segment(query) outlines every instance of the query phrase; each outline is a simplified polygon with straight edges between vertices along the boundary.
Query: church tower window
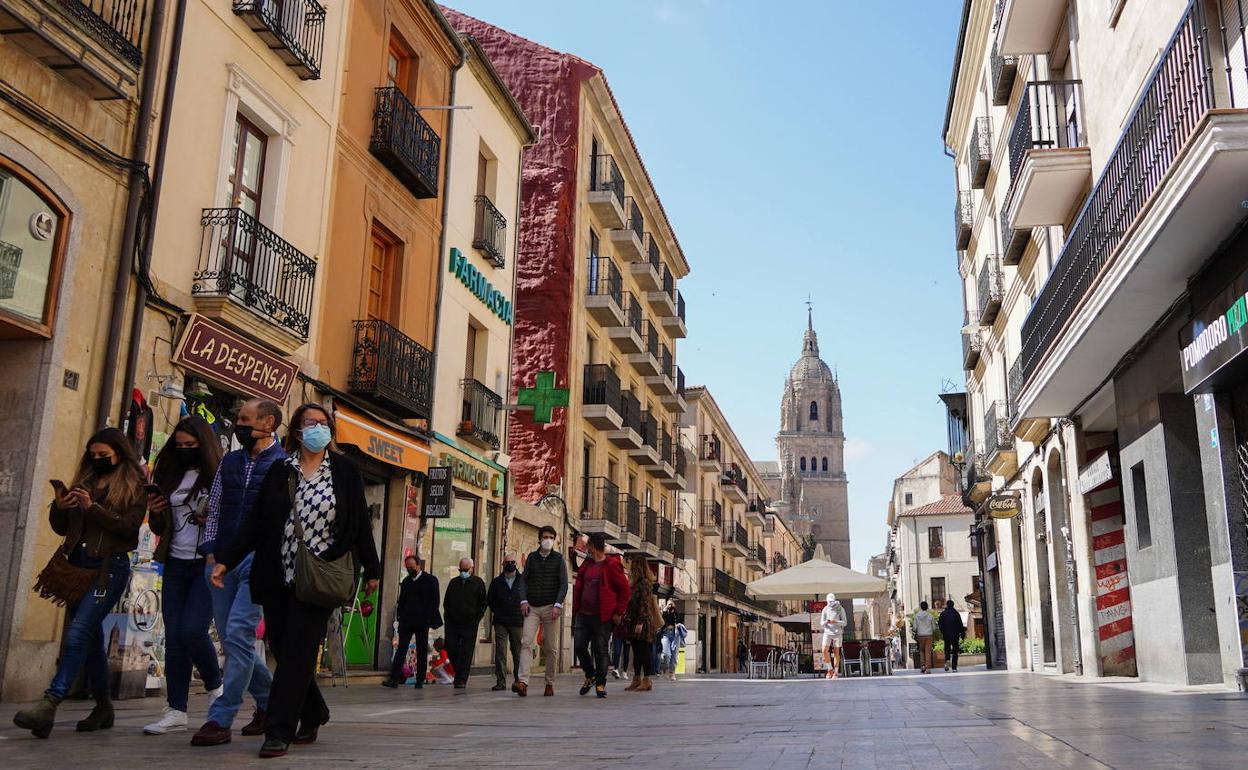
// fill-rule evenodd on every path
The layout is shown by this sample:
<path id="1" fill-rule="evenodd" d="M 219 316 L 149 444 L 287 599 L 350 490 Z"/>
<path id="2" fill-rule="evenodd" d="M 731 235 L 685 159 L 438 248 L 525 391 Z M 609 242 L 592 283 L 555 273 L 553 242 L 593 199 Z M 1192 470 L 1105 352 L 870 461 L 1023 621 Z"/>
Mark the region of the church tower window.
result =
<path id="1" fill-rule="evenodd" d="M 810 403 L 810 421 L 818 421 L 819 418 L 818 413 L 818 406 L 817 402 L 812 400 Z"/>
<path id="2" fill-rule="evenodd" d="M 807 467 L 806 458 L 802 457 L 800 460 L 800 471 L 805 474 Z"/>
<path id="3" fill-rule="evenodd" d="M 828 460 L 826 456 L 822 458 L 821 468 L 824 473 L 828 472 Z"/>

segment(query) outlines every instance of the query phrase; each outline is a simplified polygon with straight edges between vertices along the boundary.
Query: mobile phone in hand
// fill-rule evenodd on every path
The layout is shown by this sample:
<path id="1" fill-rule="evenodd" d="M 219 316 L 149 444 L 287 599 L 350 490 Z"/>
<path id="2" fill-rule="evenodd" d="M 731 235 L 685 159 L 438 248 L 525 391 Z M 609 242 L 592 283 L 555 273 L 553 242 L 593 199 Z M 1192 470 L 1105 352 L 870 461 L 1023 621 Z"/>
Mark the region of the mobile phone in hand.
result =
<path id="1" fill-rule="evenodd" d="M 144 488 L 148 494 L 155 496 L 163 496 L 163 493 L 159 487 L 153 483 L 148 483 L 144 485 Z"/>
<path id="2" fill-rule="evenodd" d="M 50 483 L 56 493 L 63 496 L 68 494 L 69 491 L 64 482 L 58 479 L 51 479 Z"/>

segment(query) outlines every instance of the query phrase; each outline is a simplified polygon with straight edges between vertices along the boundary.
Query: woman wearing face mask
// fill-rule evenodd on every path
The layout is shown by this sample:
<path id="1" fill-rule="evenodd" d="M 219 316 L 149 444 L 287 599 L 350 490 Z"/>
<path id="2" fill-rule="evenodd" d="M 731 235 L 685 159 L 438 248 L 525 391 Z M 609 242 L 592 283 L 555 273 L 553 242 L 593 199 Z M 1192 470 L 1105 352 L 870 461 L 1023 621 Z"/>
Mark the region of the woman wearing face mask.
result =
<path id="1" fill-rule="evenodd" d="M 125 590 L 130 572 L 128 552 L 136 547 L 146 508 L 144 476 L 128 438 L 119 430 L 107 427 L 89 439 L 72 484 L 68 488 L 58 480 L 52 480 L 55 496 L 49 512 L 51 528 L 65 539 L 39 577 L 34 588 L 45 598 L 67 606 L 69 621 L 55 674 L 41 702 L 16 714 L 13 723 L 41 738 L 49 737 L 58 707 L 84 665 L 95 705 L 87 717 L 76 724 L 79 732 L 112 728 L 114 720 L 103 634 L 103 621 Z"/>
<path id="2" fill-rule="evenodd" d="M 217 553 L 211 581 L 220 588 L 227 570 L 254 551 L 250 585 L 253 600 L 263 606 L 267 638 L 277 662 L 267 709 L 266 739 L 259 752 L 260 757 L 282 757 L 291 745 L 316 742 L 319 727 L 329 721 L 329 711 L 314 680 L 318 648 L 333 608 L 302 601 L 295 594 L 295 565 L 299 538 L 316 557 L 333 562 L 350 552 L 363 568 L 367 594 L 376 590 L 381 570 L 371 530 L 371 518 L 361 474 L 355 464 L 333 447 L 333 417 L 319 404 L 307 403 L 295 409 L 286 441 L 287 459 L 269 468 L 255 506 L 246 515 L 233 545 Z"/>
<path id="3" fill-rule="evenodd" d="M 149 526 L 159 539 L 154 559 L 163 565 L 161 605 L 165 631 L 167 708 L 161 719 L 144 727 L 144 734 L 156 735 L 186 730 L 188 695 L 193 663 L 209 694 L 209 705 L 221 694 L 222 674 L 216 651 L 208 632 L 212 614 L 212 600 L 204 575 L 204 558 L 197 553 L 209 490 L 221 457 L 220 445 L 210 425 L 201 417 L 191 416 L 180 421 L 155 461 L 152 480 L 159 492 L 148 496 Z"/>

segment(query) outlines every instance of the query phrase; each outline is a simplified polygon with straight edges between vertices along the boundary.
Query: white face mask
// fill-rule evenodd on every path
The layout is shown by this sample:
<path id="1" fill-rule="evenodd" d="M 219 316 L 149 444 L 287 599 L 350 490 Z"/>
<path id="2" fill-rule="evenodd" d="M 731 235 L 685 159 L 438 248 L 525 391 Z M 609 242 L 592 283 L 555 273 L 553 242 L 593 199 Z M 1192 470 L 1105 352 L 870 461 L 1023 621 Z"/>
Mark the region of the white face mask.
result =
<path id="1" fill-rule="evenodd" d="M 553 549 L 555 540 L 551 538 L 546 538 L 541 540 L 540 545 L 541 550 L 547 552 Z"/>

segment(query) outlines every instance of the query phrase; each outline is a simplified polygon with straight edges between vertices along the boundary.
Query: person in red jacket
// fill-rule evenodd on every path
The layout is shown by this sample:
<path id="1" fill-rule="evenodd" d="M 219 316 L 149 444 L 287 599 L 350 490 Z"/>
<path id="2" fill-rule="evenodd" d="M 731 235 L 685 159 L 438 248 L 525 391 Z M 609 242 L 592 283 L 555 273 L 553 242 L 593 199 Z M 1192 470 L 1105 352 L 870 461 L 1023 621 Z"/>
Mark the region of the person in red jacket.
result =
<path id="1" fill-rule="evenodd" d="M 605 539 L 601 533 L 589 534 L 588 542 L 590 557 L 579 568 L 574 588 L 574 643 L 586 677 L 579 693 L 584 696 L 593 687 L 598 698 L 606 698 L 605 686 L 609 660 L 608 636 L 612 627 L 619 622 L 629 600 L 630 589 L 620 556 L 607 556 Z"/>

